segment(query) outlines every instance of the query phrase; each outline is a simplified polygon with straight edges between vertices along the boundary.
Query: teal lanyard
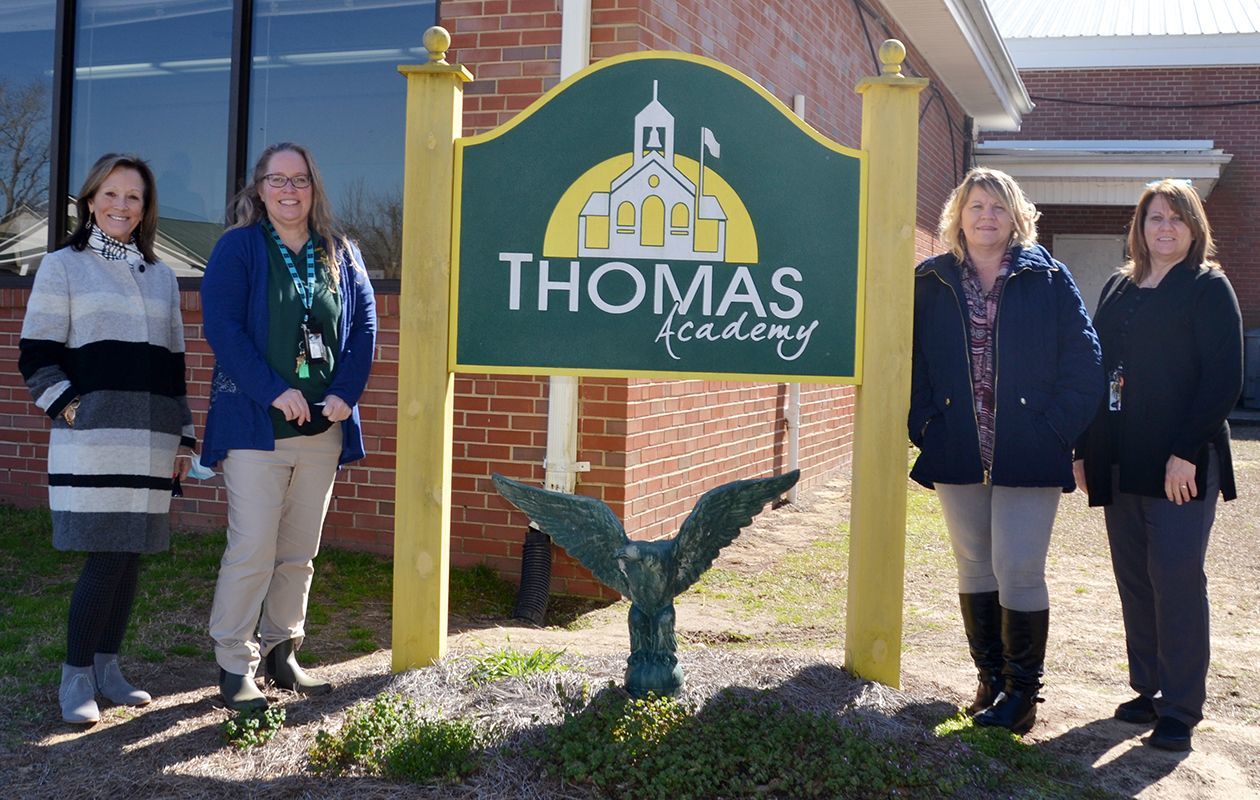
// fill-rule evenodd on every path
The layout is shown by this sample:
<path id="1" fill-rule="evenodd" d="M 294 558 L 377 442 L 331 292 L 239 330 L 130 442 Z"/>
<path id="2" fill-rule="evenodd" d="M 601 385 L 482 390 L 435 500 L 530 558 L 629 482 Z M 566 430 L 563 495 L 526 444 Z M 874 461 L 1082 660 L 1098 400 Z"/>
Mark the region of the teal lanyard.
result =
<path id="1" fill-rule="evenodd" d="M 277 246 L 293 281 L 306 313 L 306 319 L 309 320 L 315 291 L 315 266 L 313 237 L 308 238 L 305 250 L 307 281 L 306 285 L 302 283 L 288 249 L 269 220 L 264 220 L 263 224 Z"/>

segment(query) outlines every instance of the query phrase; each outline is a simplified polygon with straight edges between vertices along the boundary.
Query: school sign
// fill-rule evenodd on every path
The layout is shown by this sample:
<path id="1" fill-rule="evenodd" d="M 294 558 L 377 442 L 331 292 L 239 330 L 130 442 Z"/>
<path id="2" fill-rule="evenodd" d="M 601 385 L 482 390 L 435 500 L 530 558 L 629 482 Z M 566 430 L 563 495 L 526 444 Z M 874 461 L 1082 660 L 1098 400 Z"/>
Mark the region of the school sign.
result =
<path id="1" fill-rule="evenodd" d="M 728 378 L 860 383 L 865 214 L 864 154 L 826 140 L 754 81 L 717 62 L 689 54 L 635 53 L 598 63 L 561 84 L 504 127 L 455 142 L 450 359 L 451 370 L 462 372 Z"/>

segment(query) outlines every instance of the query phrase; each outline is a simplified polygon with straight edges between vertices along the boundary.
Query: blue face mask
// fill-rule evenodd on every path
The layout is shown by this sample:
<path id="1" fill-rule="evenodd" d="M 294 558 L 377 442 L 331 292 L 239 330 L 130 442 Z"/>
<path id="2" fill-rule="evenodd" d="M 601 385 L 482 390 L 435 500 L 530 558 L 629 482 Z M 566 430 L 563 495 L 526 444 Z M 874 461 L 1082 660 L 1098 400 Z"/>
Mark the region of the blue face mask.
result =
<path id="1" fill-rule="evenodd" d="M 200 480 L 207 480 L 213 478 L 216 473 L 211 469 L 201 464 L 199 456 L 195 455 L 191 457 L 191 463 L 188 475 L 189 478 Z"/>

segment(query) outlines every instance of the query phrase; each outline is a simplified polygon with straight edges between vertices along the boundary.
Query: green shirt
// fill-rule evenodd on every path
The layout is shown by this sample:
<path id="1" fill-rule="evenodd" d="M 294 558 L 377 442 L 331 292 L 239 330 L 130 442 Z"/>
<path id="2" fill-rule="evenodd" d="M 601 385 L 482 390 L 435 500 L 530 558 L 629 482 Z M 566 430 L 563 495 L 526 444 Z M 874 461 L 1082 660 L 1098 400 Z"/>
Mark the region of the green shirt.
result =
<path id="1" fill-rule="evenodd" d="M 268 234 L 267 241 L 269 267 L 268 282 L 269 328 L 267 358 L 269 365 L 293 387 L 300 390 L 309 404 L 322 401 L 331 382 L 336 356 L 339 351 L 339 322 L 341 314 L 341 300 L 325 262 L 325 252 L 321 242 L 315 245 L 316 285 L 310 317 L 321 327 L 326 351 L 324 363 L 308 363 L 309 377 L 303 378 L 297 374 L 296 359 L 299 351 L 300 327 L 306 314 L 300 295 L 282 255 L 274 240 Z M 273 406 L 269 411 L 276 439 L 301 435 Z M 290 255 L 300 278 L 305 279 L 306 271 L 305 246 Z M 312 417 L 322 413 L 321 407 L 311 406 Z"/>

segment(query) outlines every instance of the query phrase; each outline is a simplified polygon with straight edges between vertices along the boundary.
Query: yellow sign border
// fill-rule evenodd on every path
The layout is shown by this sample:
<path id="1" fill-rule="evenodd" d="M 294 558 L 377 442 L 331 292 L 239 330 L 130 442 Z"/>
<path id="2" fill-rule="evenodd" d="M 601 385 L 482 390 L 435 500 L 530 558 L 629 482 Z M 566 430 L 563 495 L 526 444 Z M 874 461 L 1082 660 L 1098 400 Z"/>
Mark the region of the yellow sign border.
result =
<path id="1" fill-rule="evenodd" d="M 862 381 L 865 304 L 868 185 L 867 152 L 836 143 L 809 125 L 776 97 L 748 76 L 718 61 L 704 56 L 670 51 L 647 50 L 618 55 L 590 65 L 557 84 L 508 121 L 487 132 L 455 139 L 451 232 L 451 278 L 449 288 L 450 327 L 448 334 L 448 371 L 455 373 L 651 378 L 663 380 L 685 380 L 689 379 L 860 385 Z M 817 143 L 833 151 L 859 160 L 859 180 L 856 314 L 855 323 L 853 376 L 788 376 L 760 373 L 669 372 L 617 369 L 587 369 L 487 366 L 460 364 L 457 359 L 458 313 L 458 291 L 460 276 L 460 244 L 464 149 L 503 136 L 579 81 L 601 70 L 629 62 L 642 60 L 666 60 L 687 61 L 722 72 L 749 87 Z"/>

